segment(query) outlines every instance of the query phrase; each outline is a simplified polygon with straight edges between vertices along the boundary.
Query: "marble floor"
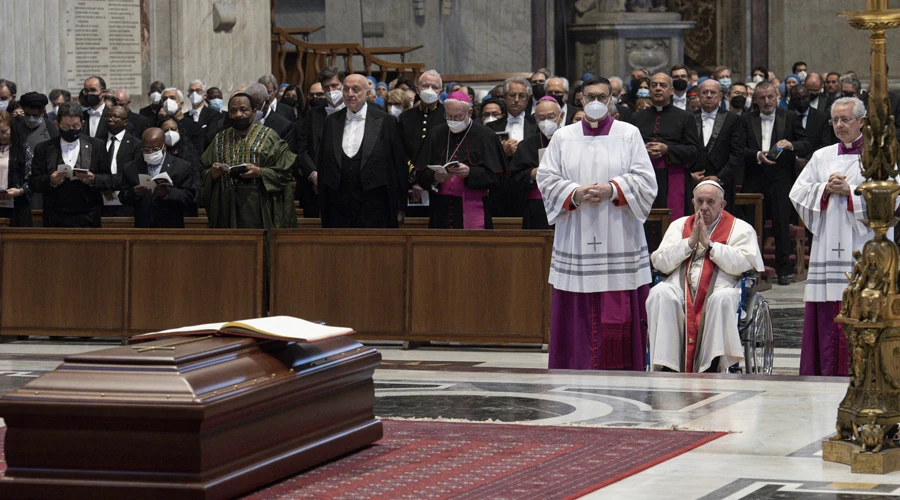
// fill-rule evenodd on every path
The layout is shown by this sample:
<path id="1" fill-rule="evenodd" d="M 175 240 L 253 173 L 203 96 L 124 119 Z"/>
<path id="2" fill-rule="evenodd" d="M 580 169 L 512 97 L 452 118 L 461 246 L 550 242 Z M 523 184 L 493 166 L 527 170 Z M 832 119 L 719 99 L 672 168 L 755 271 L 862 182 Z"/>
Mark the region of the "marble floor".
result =
<path id="1" fill-rule="evenodd" d="M 847 466 L 822 462 L 820 441 L 833 433 L 836 409 L 846 389 L 847 378 L 798 377 L 800 338 L 803 318 L 802 283 L 765 292 L 776 318 L 776 374 L 768 376 L 557 371 L 547 370 L 547 355 L 536 346 L 480 346 L 434 345 L 406 351 L 396 344 L 375 344 L 385 359 L 376 374 L 376 414 L 382 417 L 453 419 L 526 423 L 540 425 L 588 425 L 728 431 L 728 435 L 583 497 L 602 499 L 772 499 L 849 500 L 900 497 L 900 472 L 881 476 L 852 474 Z M 105 341 L 35 339 L 0 344 L 0 393 L 7 392 L 56 367 L 66 355 L 110 347 L 117 344 Z"/>

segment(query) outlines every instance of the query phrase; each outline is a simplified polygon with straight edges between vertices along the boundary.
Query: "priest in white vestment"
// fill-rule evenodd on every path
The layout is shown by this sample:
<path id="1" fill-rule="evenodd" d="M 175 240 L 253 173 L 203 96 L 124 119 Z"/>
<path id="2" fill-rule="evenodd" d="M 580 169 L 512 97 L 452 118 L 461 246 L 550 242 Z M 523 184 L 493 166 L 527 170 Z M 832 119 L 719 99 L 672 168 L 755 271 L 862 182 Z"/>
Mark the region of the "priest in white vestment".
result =
<path id="1" fill-rule="evenodd" d="M 716 181 L 708 180 L 700 182 L 693 190 L 694 215 L 683 217 L 670 224 L 659 247 L 651 257 L 654 268 L 669 276 L 651 289 L 647 302 L 651 371 L 669 370 L 679 372 L 727 371 L 730 366 L 743 360 L 743 350 L 739 335 L 737 313 L 741 296 L 741 275 L 750 270 L 765 271 L 756 233 L 753 227 L 725 211 L 724 190 Z"/>
<path id="2" fill-rule="evenodd" d="M 556 225 L 549 280 L 552 286 L 549 367 L 575 369 L 620 369 L 643 370 L 647 336 L 641 322 L 646 318 L 645 301 L 651 277 L 648 250 L 643 227 L 657 193 L 656 177 L 639 131 L 633 125 L 613 119 L 607 112 L 611 94 L 609 82 L 604 78 L 592 77 L 583 84 L 584 120 L 556 131 L 541 160 L 536 177 L 549 222 Z"/>
<path id="3" fill-rule="evenodd" d="M 849 353 L 841 327 L 833 321 L 840 311 L 842 294 L 848 283 L 847 273 L 851 273 L 854 263 L 853 252 L 862 249 L 863 245 L 874 236 L 874 232 L 861 222 L 866 216 L 864 197 L 853 194 L 858 185 L 865 182 L 861 172 L 861 157 L 863 142 L 861 118 L 866 114 L 863 102 L 856 98 L 849 97 L 836 100 L 831 107 L 831 118 L 835 134 L 840 142 L 816 151 L 795 182 L 790 193 L 792 203 L 807 227 L 813 234 L 805 296 L 806 305 L 801 350 L 800 375 L 848 376 Z"/>

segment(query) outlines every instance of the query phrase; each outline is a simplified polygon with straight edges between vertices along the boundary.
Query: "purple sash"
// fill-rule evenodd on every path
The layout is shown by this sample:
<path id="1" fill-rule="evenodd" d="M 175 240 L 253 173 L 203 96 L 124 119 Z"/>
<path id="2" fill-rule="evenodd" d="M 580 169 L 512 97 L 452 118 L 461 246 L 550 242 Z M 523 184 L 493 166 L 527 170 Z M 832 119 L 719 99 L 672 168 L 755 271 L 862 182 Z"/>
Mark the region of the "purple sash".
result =
<path id="1" fill-rule="evenodd" d="M 465 186 L 464 179 L 457 176 L 451 176 L 449 179 L 440 184 L 438 194 L 462 198 L 463 212 L 463 229 L 484 229 L 485 227 L 483 198 L 488 195 L 488 191 L 471 189 Z"/>
<path id="2" fill-rule="evenodd" d="M 654 169 L 666 169 L 668 179 L 667 202 L 667 208 L 669 209 L 671 220 L 677 220 L 685 215 L 685 169 L 683 165 L 667 165 L 663 157 L 652 160 Z"/>

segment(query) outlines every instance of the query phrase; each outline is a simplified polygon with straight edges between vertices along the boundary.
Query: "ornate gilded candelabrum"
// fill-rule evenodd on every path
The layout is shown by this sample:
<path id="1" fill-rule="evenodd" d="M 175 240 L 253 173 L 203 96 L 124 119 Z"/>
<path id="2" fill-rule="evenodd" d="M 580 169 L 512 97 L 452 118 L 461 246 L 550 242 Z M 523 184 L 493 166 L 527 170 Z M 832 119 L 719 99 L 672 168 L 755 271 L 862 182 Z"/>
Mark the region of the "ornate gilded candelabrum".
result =
<path id="1" fill-rule="evenodd" d="M 894 209 L 900 186 L 895 179 L 900 148 L 895 136 L 895 117 L 891 115 L 887 90 L 886 30 L 900 26 L 900 9 L 888 9 L 888 0 L 867 0 L 866 11 L 839 13 L 856 29 L 871 30 L 871 82 L 867 115 L 863 120 L 864 149 L 861 160 L 863 176 L 868 180 L 855 190 L 865 198 L 867 205 L 866 225 L 873 229 L 875 237 L 854 253 L 855 263 L 843 296 L 841 313 L 834 321 L 842 323 L 850 355 L 850 384 L 838 410 L 836 435 L 823 442 L 823 460 L 850 465 L 855 473 L 885 473 L 900 469 L 900 437 L 897 430 L 900 423 L 900 295 L 898 287 L 898 267 L 900 252 L 894 242 L 886 237 L 886 232 L 898 223 Z"/>

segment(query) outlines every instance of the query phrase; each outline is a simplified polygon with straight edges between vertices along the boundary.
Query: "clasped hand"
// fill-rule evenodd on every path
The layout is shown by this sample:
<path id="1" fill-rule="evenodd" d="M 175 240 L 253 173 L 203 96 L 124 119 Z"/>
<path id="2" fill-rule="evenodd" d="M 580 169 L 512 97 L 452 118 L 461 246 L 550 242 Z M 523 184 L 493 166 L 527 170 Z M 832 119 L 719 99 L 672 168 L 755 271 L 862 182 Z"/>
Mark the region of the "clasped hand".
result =
<path id="1" fill-rule="evenodd" d="M 579 186 L 575 191 L 573 198 L 577 203 L 588 202 L 601 202 L 612 197 L 612 186 L 608 183 L 594 183 L 592 184 Z"/>
<path id="2" fill-rule="evenodd" d="M 828 194 L 836 194 L 844 196 L 850 196 L 850 186 L 846 181 L 846 176 L 835 173 L 831 174 L 825 187 L 825 192 Z"/>
<path id="3" fill-rule="evenodd" d="M 649 142 L 645 145 L 649 155 L 651 159 L 656 159 L 661 157 L 667 154 L 668 150 L 668 146 L 666 144 L 659 142 Z"/>
<path id="4" fill-rule="evenodd" d="M 696 222 L 694 226 L 688 242 L 691 249 L 708 249 L 710 242 L 706 226 L 702 218 L 698 215 L 696 218 Z"/>
<path id="5" fill-rule="evenodd" d="M 442 183 L 449 179 L 450 177 L 455 176 L 462 178 L 467 178 L 470 172 L 470 168 L 467 164 L 459 163 L 458 165 L 453 167 L 449 167 L 446 169 L 448 173 L 444 174 L 440 172 L 435 172 L 435 182 Z"/>

